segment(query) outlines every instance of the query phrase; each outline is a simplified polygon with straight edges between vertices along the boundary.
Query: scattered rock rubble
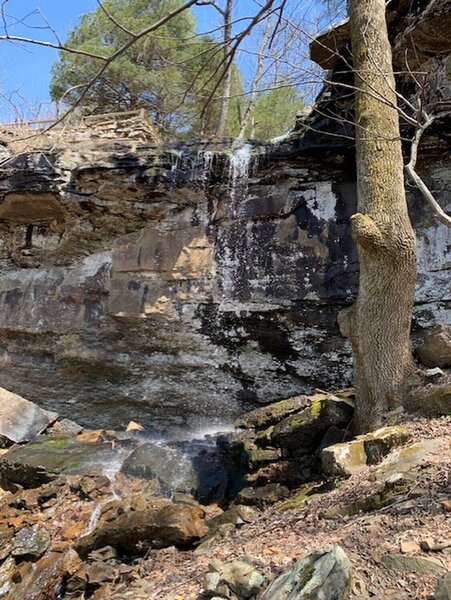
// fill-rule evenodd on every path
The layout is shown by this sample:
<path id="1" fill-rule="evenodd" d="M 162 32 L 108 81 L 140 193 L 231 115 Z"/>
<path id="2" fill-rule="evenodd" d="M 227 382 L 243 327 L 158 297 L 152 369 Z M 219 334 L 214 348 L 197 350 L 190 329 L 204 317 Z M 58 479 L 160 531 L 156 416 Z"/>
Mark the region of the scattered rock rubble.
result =
<path id="1" fill-rule="evenodd" d="M 0 461 L 0 600 L 80 600 L 88 598 L 95 600 L 198 600 L 202 598 L 240 600 L 332 600 L 429 598 L 435 589 L 435 600 L 449 599 L 451 562 L 451 437 L 449 416 L 430 420 L 395 411 L 382 429 L 351 440 L 349 432 L 353 402 L 352 390 L 291 398 L 240 416 L 235 433 L 218 435 L 214 440 L 164 444 L 151 441 L 136 423 L 125 432 L 82 429 L 74 423 L 50 414 L 45 427 L 38 407 L 0 414 L 0 430 L 6 432 L 6 422 L 17 423 L 17 431 L 36 431 L 34 436 L 25 433 L 22 444 L 12 443 L 16 433 L 10 429 Z M 18 398 L 16 406 L 21 407 L 28 401 Z"/>

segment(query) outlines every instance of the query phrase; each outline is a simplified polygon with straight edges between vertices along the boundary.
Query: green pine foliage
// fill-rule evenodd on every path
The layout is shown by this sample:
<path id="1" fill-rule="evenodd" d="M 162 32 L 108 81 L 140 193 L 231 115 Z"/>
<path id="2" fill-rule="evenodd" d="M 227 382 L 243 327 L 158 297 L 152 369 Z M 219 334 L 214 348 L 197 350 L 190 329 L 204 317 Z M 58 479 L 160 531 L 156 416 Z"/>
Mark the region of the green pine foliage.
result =
<path id="1" fill-rule="evenodd" d="M 257 139 L 267 140 L 287 133 L 294 128 L 295 120 L 297 112 L 303 108 L 304 102 L 298 90 L 292 87 L 284 87 L 280 84 L 273 89 L 262 93 L 261 93 L 257 99 L 253 113 L 253 118 L 254 124 L 253 129 L 254 137 Z"/>
<path id="2" fill-rule="evenodd" d="M 138 41 L 121 57 L 113 61 L 80 102 L 81 111 L 85 114 L 132 110 L 143 108 L 149 111 L 152 118 L 168 135 L 195 135 L 201 132 L 203 122 L 203 134 L 214 130 L 213 117 L 219 103 L 215 101 L 203 111 L 206 100 L 213 88 L 218 76 L 214 72 L 222 57 L 222 51 L 217 42 L 206 37 L 195 37 L 196 24 L 193 15 L 188 11 L 184 11 L 161 28 Z M 70 33 L 65 45 L 99 55 L 110 56 L 130 38 L 121 28 L 117 27 L 100 8 L 84 15 L 79 24 Z M 78 101 L 86 85 L 103 64 L 101 60 L 62 52 L 59 59 L 52 67 L 51 98 L 71 107 Z M 182 4 L 182 0 L 105 0 L 103 4 L 109 13 L 125 28 L 133 32 L 139 32 Z M 200 116 L 203 112 L 206 117 L 201 121 Z"/>

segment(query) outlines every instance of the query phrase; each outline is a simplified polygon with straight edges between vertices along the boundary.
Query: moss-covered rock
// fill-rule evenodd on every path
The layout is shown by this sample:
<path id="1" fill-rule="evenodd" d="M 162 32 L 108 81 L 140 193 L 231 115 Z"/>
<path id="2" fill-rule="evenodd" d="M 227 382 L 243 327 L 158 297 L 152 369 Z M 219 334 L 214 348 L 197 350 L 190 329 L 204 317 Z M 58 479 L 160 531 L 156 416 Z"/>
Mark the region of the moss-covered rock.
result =
<path id="1" fill-rule="evenodd" d="M 278 512 L 283 512 L 291 510 L 296 510 L 302 508 L 306 501 L 318 495 L 313 493 L 314 486 L 308 485 L 304 485 L 294 494 L 289 498 L 276 507 Z"/>
<path id="2" fill-rule="evenodd" d="M 235 422 L 236 428 L 251 429 L 257 429 L 266 428 L 270 425 L 277 423 L 289 415 L 300 411 L 309 405 L 309 397 L 301 395 L 277 402 L 258 408 L 239 417 Z"/>
<path id="3" fill-rule="evenodd" d="M 85 442 L 80 441 L 76 438 L 67 436 L 42 436 L 24 446 L 15 446 L 2 456 L 0 462 L 0 485 L 5 489 L 15 491 L 17 484 L 25 488 L 37 487 L 54 479 L 62 474 L 83 474 L 91 471 L 100 470 L 109 464 L 114 463 L 122 446 L 129 443 L 126 441 L 113 443 L 109 441 Z"/>
<path id="4" fill-rule="evenodd" d="M 280 449 L 270 448 L 248 448 L 246 451 L 248 463 L 250 469 L 258 469 L 259 467 L 269 463 L 275 462 L 281 459 L 282 454 Z"/>
<path id="5" fill-rule="evenodd" d="M 392 427 L 385 427 L 365 435 L 359 436 L 356 439 L 346 443 L 334 444 L 322 450 L 321 455 L 322 466 L 323 472 L 328 475 L 341 476 L 347 477 L 358 471 L 369 464 L 376 464 L 382 460 L 392 449 L 403 444 L 409 439 L 409 435 L 405 429 L 398 426 Z"/>
<path id="6" fill-rule="evenodd" d="M 335 444 L 324 449 L 321 454 L 322 466 L 323 472 L 328 475 L 347 477 L 358 471 L 366 465 L 366 456 L 363 442 L 357 440 L 352 442 Z"/>
<path id="7" fill-rule="evenodd" d="M 264 508 L 285 498 L 289 495 L 289 491 L 287 487 L 277 483 L 270 483 L 261 487 L 248 487 L 243 489 L 238 495 L 236 501 L 241 504 L 256 506 L 259 508 Z"/>
<path id="8" fill-rule="evenodd" d="M 322 395 L 318 398 L 313 397 L 313 402 L 300 412 L 286 417 L 274 427 L 271 438 L 274 445 L 289 449 L 293 454 L 308 454 L 317 448 L 325 434 L 331 426 L 345 427 L 349 424 L 353 414 L 353 403 L 348 399 Z"/>

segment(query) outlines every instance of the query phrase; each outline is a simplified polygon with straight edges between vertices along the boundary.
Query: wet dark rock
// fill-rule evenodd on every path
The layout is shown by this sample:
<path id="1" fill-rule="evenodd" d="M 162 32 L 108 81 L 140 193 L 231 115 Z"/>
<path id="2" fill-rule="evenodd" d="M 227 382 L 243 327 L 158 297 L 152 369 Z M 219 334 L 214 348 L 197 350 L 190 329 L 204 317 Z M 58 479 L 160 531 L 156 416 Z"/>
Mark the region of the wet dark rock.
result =
<path id="1" fill-rule="evenodd" d="M 127 457 L 122 466 L 121 471 L 126 475 L 150 479 L 157 478 L 165 491 L 176 491 L 193 493 L 197 487 L 197 474 L 189 458 L 182 453 L 172 448 L 148 442 L 139 446 Z"/>
<path id="2" fill-rule="evenodd" d="M 138 446 L 127 458 L 122 465 L 121 472 L 126 475 L 151 479 L 157 478 L 162 487 L 163 492 L 181 492 L 193 494 L 200 501 L 206 503 L 214 501 L 220 501 L 224 498 L 228 483 L 228 476 L 222 456 L 211 443 L 193 441 L 179 444 L 175 447 L 160 445 L 150 442 Z"/>
<path id="3" fill-rule="evenodd" d="M 72 437 L 62 436 L 43 436 L 24 446 L 17 446 L 12 448 L 0 458 L 0 485 L 6 489 L 14 491 L 17 484 L 25 488 L 37 487 L 54 479 L 63 474 L 81 474 L 89 472 L 100 472 L 106 467 L 117 459 L 121 444 L 106 441 L 84 442 Z"/>

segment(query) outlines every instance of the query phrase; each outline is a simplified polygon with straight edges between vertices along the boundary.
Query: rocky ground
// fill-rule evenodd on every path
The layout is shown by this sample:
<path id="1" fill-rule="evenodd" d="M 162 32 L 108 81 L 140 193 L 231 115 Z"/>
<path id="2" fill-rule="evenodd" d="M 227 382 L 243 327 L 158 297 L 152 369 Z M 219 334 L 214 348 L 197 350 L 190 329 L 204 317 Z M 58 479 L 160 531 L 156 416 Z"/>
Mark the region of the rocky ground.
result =
<path id="1" fill-rule="evenodd" d="M 405 428 L 411 434 L 411 441 L 403 448 L 407 451 L 415 443 L 420 443 L 431 449 L 423 461 L 412 466 L 413 481 L 388 506 L 355 514 L 325 518 L 329 509 L 351 505 L 360 499 L 372 497 L 379 490 L 378 477 L 385 467 L 394 472 L 405 467 L 398 462 L 399 454 L 396 450 L 377 466 L 368 466 L 340 483 L 335 491 L 314 497 L 296 508 L 296 491 L 289 499 L 265 510 L 255 521 L 235 530 L 225 539 L 220 541 L 208 552 L 180 553 L 171 549 L 150 557 L 142 566 L 144 576 L 127 589 L 123 588 L 111 594 L 111 598 L 133 598 L 202 599 L 202 582 L 212 560 L 216 558 L 224 562 L 245 558 L 270 579 L 310 553 L 328 544 L 338 544 L 345 550 L 352 564 L 353 576 L 352 598 L 395 599 L 399 600 L 431 598 L 440 574 L 451 570 L 451 419 L 447 417 L 429 420 L 406 415 L 403 418 Z"/>
<path id="2" fill-rule="evenodd" d="M 0 468 L 0 598 L 6 600 L 127 600 L 198 600 L 206 598 L 241 600 L 281 600 L 366 598 L 387 599 L 433 598 L 450 599 L 451 545 L 451 416 L 426 418 L 396 410 L 388 416 L 386 426 L 372 434 L 351 439 L 348 431 L 353 409 L 352 390 L 295 397 L 256 410 L 238 419 L 236 432 L 217 436 L 215 440 L 167 444 L 151 442 L 135 423 L 125 432 L 86 429 L 35 406 L 3 389 L 0 394 L 0 434 L 3 447 Z M 442 402 L 449 407 L 450 389 L 448 378 L 442 375 Z"/>

